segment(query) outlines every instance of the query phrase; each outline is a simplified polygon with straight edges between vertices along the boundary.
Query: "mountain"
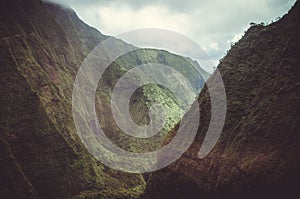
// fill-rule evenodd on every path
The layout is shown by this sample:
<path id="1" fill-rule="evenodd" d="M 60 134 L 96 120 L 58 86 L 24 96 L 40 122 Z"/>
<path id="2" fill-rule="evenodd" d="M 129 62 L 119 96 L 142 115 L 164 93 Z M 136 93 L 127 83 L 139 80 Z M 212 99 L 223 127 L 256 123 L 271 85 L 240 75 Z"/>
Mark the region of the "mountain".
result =
<path id="1" fill-rule="evenodd" d="M 108 37 L 81 21 L 73 10 L 58 5 L 37 0 L 2 0 L 0 4 L 0 68 L 1 72 L 0 85 L 1 98 L 0 121 L 0 198 L 138 198 L 146 185 L 143 176 L 139 174 L 132 174 L 115 171 L 98 162 L 85 148 L 77 134 L 72 115 L 72 93 L 75 76 L 81 64 L 90 51 Z M 109 107 L 108 103 L 112 87 L 118 78 L 133 66 L 138 64 L 151 62 L 160 63 L 165 62 L 175 67 L 186 66 L 184 70 L 194 84 L 194 88 L 197 93 L 204 83 L 203 79 L 194 76 L 191 63 L 187 59 L 167 52 L 148 49 L 140 49 L 116 60 L 109 69 L 98 88 L 98 96 L 96 106 L 99 119 L 108 135 L 117 142 L 125 136 L 120 136 L 115 132 L 120 132 L 113 122 L 113 118 L 107 115 Z M 175 111 L 168 115 L 169 119 L 163 130 L 162 136 L 158 138 L 159 143 L 164 139 L 164 135 L 178 122 L 185 110 L 171 92 L 157 85 L 146 85 L 136 92 L 132 98 L 132 107 L 131 112 L 137 123 L 144 124 L 149 122 L 148 108 L 156 102 L 165 103 L 165 107 Z M 146 143 L 137 141 L 131 147 L 125 142 L 122 147 L 134 151 Z M 120 40 L 114 39 L 121 48 L 129 48 L 132 46 Z"/>
<path id="2" fill-rule="evenodd" d="M 290 12 L 278 21 L 266 26 L 261 24 L 250 27 L 241 40 L 236 43 L 221 61 L 218 67 L 224 82 L 227 98 L 227 113 L 224 127 L 220 138 L 211 152 L 205 158 L 199 158 L 198 153 L 208 127 L 211 114 L 211 104 L 207 86 L 202 90 L 199 96 L 198 101 L 201 112 L 200 125 L 195 141 L 186 153 L 178 160 L 171 165 L 152 174 L 147 184 L 146 190 L 143 198 L 147 199 L 212 198 L 295 198 L 299 197 L 300 141 L 300 105 L 300 13 L 300 5 L 298 0 Z M 208 81 L 215 82 L 216 74 L 213 74 Z M 178 126 L 169 133 L 171 138 L 176 132 Z"/>
<path id="3" fill-rule="evenodd" d="M 199 76 L 197 70 L 190 63 L 187 58 L 172 54 L 164 50 L 144 49 L 138 49 L 122 56 L 113 62 L 109 69 L 103 74 L 98 86 L 98 97 L 102 100 L 98 102 L 99 106 L 97 106 L 98 112 L 98 116 L 102 129 L 107 132 L 110 139 L 116 142 L 121 139 L 123 139 L 121 147 L 128 151 L 141 152 L 153 151 L 160 148 L 165 136 L 180 120 L 184 113 L 195 99 L 194 93 L 199 93 L 204 84 L 204 79 Z M 145 85 L 136 90 L 131 97 L 130 104 L 130 111 L 132 119 L 139 125 L 144 125 L 149 124 L 150 119 L 149 114 L 150 107 L 156 104 L 162 104 L 166 115 L 166 120 L 161 132 L 161 133 L 148 139 L 137 139 L 130 136 L 126 136 L 118 126 L 114 121 L 111 110 L 111 97 L 118 80 L 128 71 L 139 65 L 152 64 L 155 63 L 170 66 L 178 71 L 185 76 L 189 80 L 193 90 L 193 94 L 187 93 L 183 93 L 179 94 L 184 98 L 182 103 L 171 91 L 157 84 L 147 84 L 146 76 L 142 75 L 138 77 L 139 81 L 145 82 Z M 172 76 L 169 73 L 170 77 L 163 77 L 159 76 L 156 78 L 160 79 L 164 78 L 173 89 L 177 89 L 178 84 L 174 83 L 174 80 L 180 80 L 180 76 Z M 190 86 L 181 81 L 181 83 L 185 89 Z M 132 81 L 136 81 L 138 80 L 132 77 Z M 161 74 L 164 72 L 157 71 Z"/>

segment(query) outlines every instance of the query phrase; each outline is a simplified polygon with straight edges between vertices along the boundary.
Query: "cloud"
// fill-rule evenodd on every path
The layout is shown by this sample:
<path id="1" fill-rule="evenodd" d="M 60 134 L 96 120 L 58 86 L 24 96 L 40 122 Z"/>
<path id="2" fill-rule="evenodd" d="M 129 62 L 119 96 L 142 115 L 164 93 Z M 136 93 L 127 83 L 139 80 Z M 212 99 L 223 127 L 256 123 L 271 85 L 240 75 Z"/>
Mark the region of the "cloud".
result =
<path id="1" fill-rule="evenodd" d="M 284 14 L 289 10 L 296 0 L 230 0 L 226 1 L 220 0 L 163 0 L 165 1 L 157 0 L 87 0 L 83 1 L 79 0 L 51 0 L 60 3 L 67 4 L 74 9 L 83 20 L 106 34 L 113 35 L 117 35 L 123 32 L 139 28 L 160 28 L 172 30 L 183 34 L 189 37 L 205 49 L 215 63 L 221 58 L 229 47 L 231 42 L 236 42 L 248 27 L 250 22 L 269 22 Z M 208 66 L 206 69 L 211 72 L 213 66 Z"/>

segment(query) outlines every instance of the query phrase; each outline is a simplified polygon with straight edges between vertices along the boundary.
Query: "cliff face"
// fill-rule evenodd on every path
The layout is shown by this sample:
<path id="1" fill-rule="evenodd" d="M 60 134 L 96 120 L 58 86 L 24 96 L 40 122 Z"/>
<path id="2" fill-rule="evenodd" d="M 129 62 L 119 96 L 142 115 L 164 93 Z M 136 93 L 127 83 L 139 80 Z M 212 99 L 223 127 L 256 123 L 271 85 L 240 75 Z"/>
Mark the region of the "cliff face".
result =
<path id="1" fill-rule="evenodd" d="M 133 187 L 144 184 L 141 176 L 136 175 L 128 176 L 132 181 L 128 180 L 128 184 L 104 172 L 104 168 L 93 159 L 84 148 L 75 132 L 75 128 L 72 120 L 71 103 L 71 96 L 73 79 L 82 60 L 88 52 L 106 37 L 94 29 L 89 27 L 79 20 L 74 11 L 50 4 L 46 4 L 36 0 L 28 1 L 1 1 L 1 20 L 0 31 L 1 39 L 0 43 L 1 49 L 0 61 L 1 73 L 1 123 L 0 127 L 1 131 L 1 198 L 54 198 L 69 197 L 77 195 L 97 195 L 104 196 L 123 190 L 129 190 Z M 138 194 L 138 190 L 131 193 Z"/>
<path id="2" fill-rule="evenodd" d="M 110 169 L 95 160 L 84 147 L 76 133 L 75 126 L 73 122 L 71 102 L 74 79 L 80 65 L 89 52 L 108 36 L 103 35 L 95 29 L 90 27 L 81 21 L 73 10 L 38 0 L 5 0 L 0 2 L 0 58 L 1 82 L 0 138 L 0 198 L 100 198 L 138 198 L 146 185 L 142 175 L 121 173 Z M 196 90 L 202 87 L 204 80 L 195 76 L 193 71 L 189 69 L 190 63 L 183 58 L 165 51 L 145 50 L 138 50 L 117 60 L 109 69 L 99 86 L 96 104 L 99 119 L 104 130 L 110 138 L 127 150 L 134 151 L 144 147 L 146 143 L 142 141 L 128 140 L 121 143 L 117 142 L 128 138 L 118 134 L 121 132 L 113 122 L 109 107 L 111 90 L 116 82 L 130 67 L 151 62 L 173 65 L 175 68 L 186 67 L 185 73 L 191 79 Z M 149 145 L 151 150 L 158 147 L 165 134 L 179 121 L 183 111 L 182 107 L 170 92 L 156 85 L 146 85 L 134 94 L 131 103 L 131 114 L 137 123 L 145 124 L 149 121 L 148 109 L 154 103 L 164 103 L 166 108 L 173 111 L 169 113 L 167 123 L 163 130 L 162 137 L 157 137 L 153 145 Z M 128 48 L 129 45 L 116 39 L 120 48 Z"/>
<path id="3" fill-rule="evenodd" d="M 145 198 L 261 198 L 295 198 L 298 194 L 299 169 L 300 139 L 299 135 L 300 129 L 299 123 L 300 119 L 300 61 L 299 57 L 300 51 L 300 6 L 298 1 L 290 12 L 279 21 L 268 26 L 256 25 L 250 28 L 239 42 L 233 46 L 226 56 L 222 60 L 218 68 L 224 81 L 227 97 L 227 114 L 224 129 L 218 142 L 209 155 L 202 159 L 198 158 L 198 152 L 208 127 L 210 115 L 210 100 L 208 90 L 203 88 L 198 100 L 201 111 L 200 127 L 196 139 L 188 151 L 177 161 L 166 168 L 152 174 L 146 188 Z M 170 134 L 176 134 L 176 127 Z M 214 74 L 209 81 L 214 81 Z"/>

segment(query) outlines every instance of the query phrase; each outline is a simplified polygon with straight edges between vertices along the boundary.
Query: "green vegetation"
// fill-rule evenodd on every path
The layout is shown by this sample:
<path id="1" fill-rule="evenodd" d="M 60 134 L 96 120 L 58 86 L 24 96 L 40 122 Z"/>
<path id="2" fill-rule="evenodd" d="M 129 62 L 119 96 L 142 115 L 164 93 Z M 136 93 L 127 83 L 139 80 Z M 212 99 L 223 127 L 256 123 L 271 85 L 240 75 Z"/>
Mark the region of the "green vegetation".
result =
<path id="1" fill-rule="evenodd" d="M 123 133 L 115 123 L 111 113 L 111 94 L 117 81 L 128 71 L 138 65 L 150 63 L 155 63 L 162 64 L 161 60 L 163 60 L 164 64 L 173 68 L 183 73 L 190 82 L 190 84 L 204 84 L 204 79 L 199 78 L 195 69 L 186 59 L 176 55 L 171 54 L 165 51 L 161 51 L 148 49 L 140 49 L 130 53 L 119 58 L 107 69 L 99 83 L 98 88 L 98 100 L 102 102 L 97 104 L 97 111 L 101 126 L 109 137 L 117 144 L 126 150 L 136 152 L 154 151 L 161 147 L 162 142 L 167 132 L 177 124 L 188 107 L 187 101 L 193 101 L 195 93 L 191 93 L 190 95 L 182 93 L 181 96 L 185 97 L 184 101 L 182 102 L 169 90 L 157 84 L 147 84 L 135 91 L 130 100 L 130 113 L 133 120 L 140 125 L 145 125 L 149 124 L 149 108 L 156 104 L 162 105 L 165 110 L 166 118 L 165 124 L 161 132 L 155 136 L 148 139 L 139 140 Z M 157 77 L 158 78 L 163 78 L 169 81 L 170 85 L 174 85 L 174 90 L 178 84 L 174 81 L 181 78 L 172 79 L 167 76 Z M 192 88 L 196 94 L 196 90 L 199 86 Z M 141 81 L 143 81 L 144 76 L 140 76 Z M 189 84 L 184 86 L 189 88 Z"/>
<path id="2" fill-rule="evenodd" d="M 80 21 L 74 11 L 48 3 L 43 3 L 39 0 L 17 1 L 4 0 L 1 4 L 0 11 L 0 46 L 2 50 L 0 55 L 1 69 L 1 84 L 0 141 L 1 155 L 0 163 L 1 169 L 0 175 L 1 183 L 0 198 L 105 198 L 139 198 L 145 187 L 145 182 L 142 175 L 122 173 L 108 168 L 95 160 L 84 147 L 77 135 L 72 116 L 71 98 L 74 79 L 77 71 L 83 60 L 96 45 L 107 37 Z M 117 60 L 108 70 L 104 79 L 100 80 L 97 101 L 98 116 L 101 124 L 113 141 L 130 151 L 138 151 L 146 143 L 131 139 L 121 134 L 110 115 L 110 101 L 111 89 L 118 78 L 132 67 L 140 64 L 149 62 L 171 64 L 193 82 L 194 90 L 199 91 L 204 82 L 195 75 L 195 71 L 187 69 L 191 64 L 183 58 L 164 51 L 142 50 L 130 54 Z M 183 113 L 183 107 L 169 90 L 156 85 L 146 85 L 134 94 L 131 101 L 131 113 L 137 123 L 144 124 L 148 122 L 148 108 L 155 103 L 161 103 L 169 111 L 167 115 L 168 120 L 162 132 L 153 143 L 161 143 L 165 135 L 180 119 Z M 153 150 L 159 145 L 150 143 L 148 150 Z M 120 41 L 120 47 L 127 47 L 124 42 Z M 96 140 L 90 139 L 96 144 Z"/>

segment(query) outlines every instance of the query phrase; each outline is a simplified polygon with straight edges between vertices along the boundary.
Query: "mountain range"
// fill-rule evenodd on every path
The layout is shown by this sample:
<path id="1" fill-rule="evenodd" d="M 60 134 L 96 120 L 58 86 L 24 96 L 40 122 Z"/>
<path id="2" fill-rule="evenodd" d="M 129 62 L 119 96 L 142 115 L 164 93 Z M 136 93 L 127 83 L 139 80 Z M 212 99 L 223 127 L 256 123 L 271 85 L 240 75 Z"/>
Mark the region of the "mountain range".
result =
<path id="1" fill-rule="evenodd" d="M 162 50 L 150 49 L 138 49 L 118 58 L 106 71 L 98 86 L 95 106 L 100 124 L 108 137 L 121 148 L 133 152 L 141 152 L 155 150 L 173 138 L 179 127 L 179 122 L 189 108 L 187 104 L 181 104 L 171 91 L 158 85 L 148 84 L 138 89 L 130 99 L 130 113 L 136 124 L 145 125 L 149 123 L 149 108 L 156 103 L 164 104 L 164 108 L 168 110 L 167 120 L 160 134 L 149 140 L 133 139 L 119 129 L 112 116 L 110 102 L 113 88 L 121 76 L 137 65 L 152 63 L 171 65 L 175 69 L 180 70 L 191 82 L 201 113 L 197 135 L 192 145 L 179 159 L 167 167 L 153 173 L 135 174 L 113 170 L 101 163 L 90 154 L 77 134 L 72 113 L 72 94 L 75 77 L 79 68 L 86 57 L 98 44 L 111 37 L 104 34 L 82 22 L 71 8 L 39 0 L 1 0 L 0 5 L 0 69 L 1 73 L 0 84 L 0 198 L 105 198 L 109 199 L 142 198 L 146 199 L 191 198 L 294 198 L 298 192 L 300 142 L 299 138 L 300 126 L 300 74 L 299 63 L 300 45 L 299 0 L 294 6 L 282 19 L 269 25 L 252 24 L 240 41 L 233 45 L 217 67 L 223 79 L 227 97 L 227 112 L 224 127 L 220 138 L 211 152 L 205 158 L 200 158 L 198 153 L 208 128 L 211 115 L 211 104 L 209 91 L 205 83 L 206 79 L 196 75 L 192 65 L 197 63 L 188 58 Z M 119 48 L 127 49 L 133 46 L 113 37 Z M 216 72 L 207 81 L 214 82 Z M 186 94 L 186 99 L 194 100 L 192 95 Z M 209 77 L 208 73 L 203 72 L 203 77 Z M 168 79 L 172 84 L 176 79 Z M 90 142 L 96 141 L 92 137 Z"/>

